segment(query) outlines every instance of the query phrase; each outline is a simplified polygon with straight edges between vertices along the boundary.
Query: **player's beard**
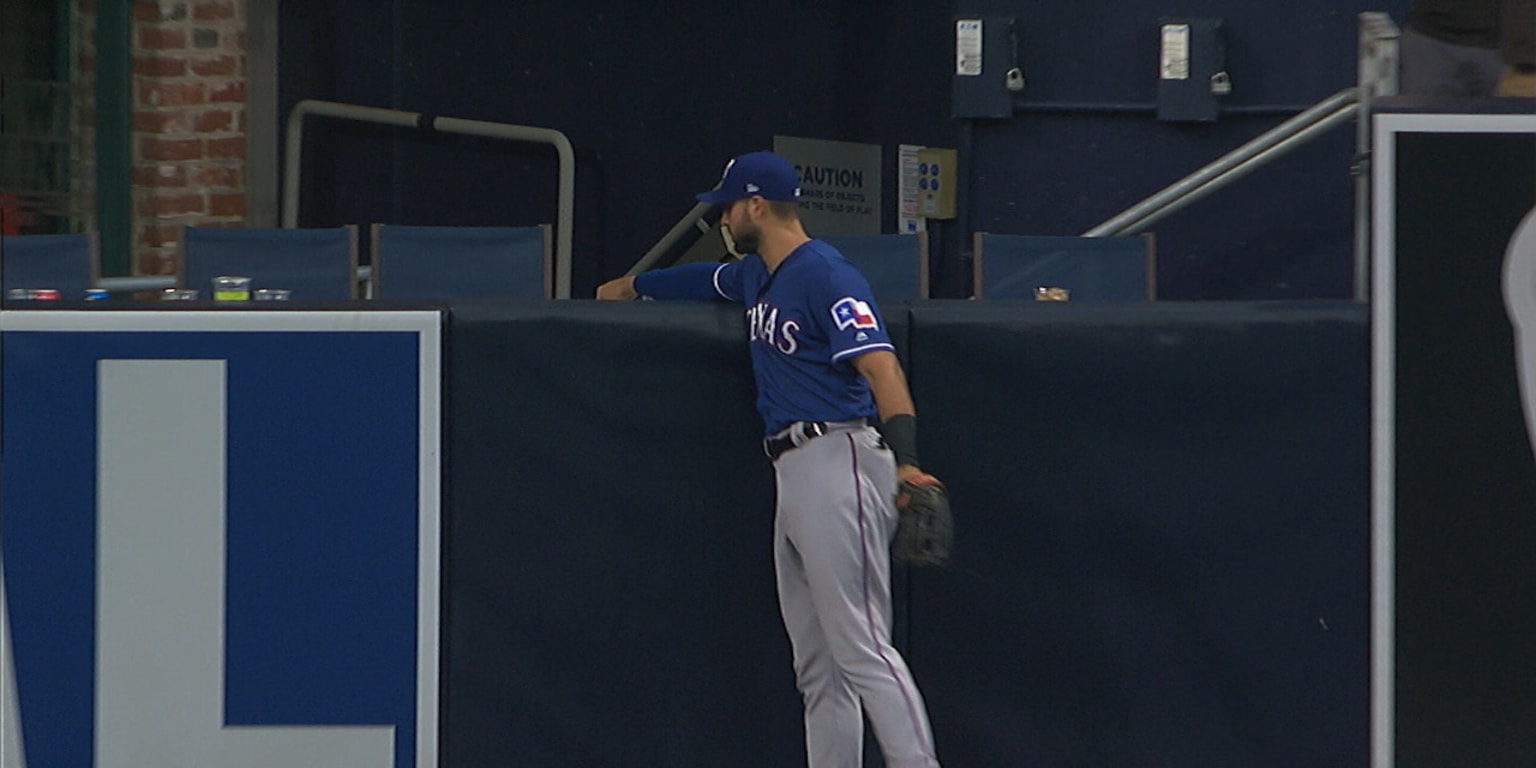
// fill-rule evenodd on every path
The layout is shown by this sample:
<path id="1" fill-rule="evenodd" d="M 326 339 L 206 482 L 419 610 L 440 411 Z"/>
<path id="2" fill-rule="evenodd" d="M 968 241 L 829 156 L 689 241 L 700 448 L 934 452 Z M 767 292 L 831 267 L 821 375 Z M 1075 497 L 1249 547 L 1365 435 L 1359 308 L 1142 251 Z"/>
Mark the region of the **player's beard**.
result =
<path id="1" fill-rule="evenodd" d="M 760 231 L 748 225 L 739 231 L 727 225 L 723 228 L 727 247 L 738 257 L 757 252 L 760 245 Z"/>

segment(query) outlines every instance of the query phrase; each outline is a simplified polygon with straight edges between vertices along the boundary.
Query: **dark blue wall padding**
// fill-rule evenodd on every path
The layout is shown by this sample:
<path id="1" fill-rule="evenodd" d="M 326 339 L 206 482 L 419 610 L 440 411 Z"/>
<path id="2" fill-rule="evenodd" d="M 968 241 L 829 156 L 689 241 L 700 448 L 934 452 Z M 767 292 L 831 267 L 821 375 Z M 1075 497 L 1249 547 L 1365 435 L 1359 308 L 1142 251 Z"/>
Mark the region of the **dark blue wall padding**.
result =
<path id="1" fill-rule="evenodd" d="M 760 448 L 750 369 L 737 312 L 723 307 L 533 302 L 454 308 L 450 338 L 448 444 L 446 762 L 451 766 L 791 765 L 798 755 L 799 706 L 771 577 L 772 474 Z"/>
<path id="2" fill-rule="evenodd" d="M 957 561 L 949 572 L 913 576 L 911 652 L 947 766 L 1237 766 L 1362 765 L 1368 761 L 1369 648 L 1369 385 L 1365 307 L 1352 305 L 1178 304 L 1123 306 L 1034 303 L 956 302 L 914 309 L 911 360 L 926 464 L 949 483 L 958 517 Z"/>
<path id="3" fill-rule="evenodd" d="M 1399 132 L 1395 141 L 1393 309 L 1395 324 L 1392 432 L 1394 572 L 1395 765 L 1399 768 L 1427 768 L 1454 763 L 1502 768 L 1536 765 L 1536 516 L 1536 471 L 1523 413 L 1516 338 L 1504 296 L 1506 250 L 1520 222 L 1536 201 L 1536 135 L 1511 132 Z"/>
<path id="4" fill-rule="evenodd" d="M 923 460 L 949 484 L 959 520 L 958 556 L 952 569 L 898 574 L 897 636 L 926 695 L 945 766 L 1230 766 L 1361 765 L 1366 760 L 1368 693 L 1368 409 L 1366 311 L 1353 305 L 1200 304 L 1116 306 L 952 301 L 885 307 L 919 400 Z M 800 713 L 772 583 L 772 474 L 764 457 L 739 306 L 529 302 L 456 306 L 451 313 L 448 376 L 444 759 L 450 766 L 795 765 L 803 761 Z"/>

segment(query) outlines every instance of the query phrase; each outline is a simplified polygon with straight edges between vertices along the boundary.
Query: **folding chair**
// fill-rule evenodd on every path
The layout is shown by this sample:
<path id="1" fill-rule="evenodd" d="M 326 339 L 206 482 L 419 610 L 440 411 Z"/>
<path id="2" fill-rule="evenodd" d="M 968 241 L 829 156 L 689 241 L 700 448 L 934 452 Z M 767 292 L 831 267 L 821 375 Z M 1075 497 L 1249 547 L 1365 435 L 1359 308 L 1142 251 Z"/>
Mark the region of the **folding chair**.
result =
<path id="1" fill-rule="evenodd" d="M 897 302 L 925 299 L 929 297 L 928 244 L 926 234 L 866 234 L 862 235 L 827 235 L 819 238 L 832 245 L 857 266 L 869 282 L 877 300 L 887 302 Z"/>
<path id="2" fill-rule="evenodd" d="M 186 227 L 183 232 L 183 248 L 179 274 L 179 285 L 211 295 L 213 278 L 220 276 L 243 276 L 251 278 L 251 289 L 288 289 L 295 301 L 343 301 L 357 298 L 357 229 L 350 225 L 336 228 L 312 229 Z"/>
<path id="3" fill-rule="evenodd" d="M 495 298 L 539 299 L 551 297 L 552 240 L 550 226 L 489 227 L 417 226 L 374 224 L 371 230 L 374 298 L 434 301 Z"/>
<path id="4" fill-rule="evenodd" d="M 93 233 L 73 234 L 4 236 L 0 244 L 0 263 L 4 263 L 0 275 L 0 287 L 6 289 L 58 289 L 62 299 L 83 299 L 86 290 L 97 284 L 100 266 L 97 234 Z"/>
<path id="5" fill-rule="evenodd" d="M 1033 299 L 1040 288 L 1065 288 L 1071 301 L 1143 301 L 1155 299 L 1155 242 L 1152 233 L 1134 236 L 1100 237 L 1008 235 L 979 232 L 974 235 L 973 296 L 978 299 Z"/>

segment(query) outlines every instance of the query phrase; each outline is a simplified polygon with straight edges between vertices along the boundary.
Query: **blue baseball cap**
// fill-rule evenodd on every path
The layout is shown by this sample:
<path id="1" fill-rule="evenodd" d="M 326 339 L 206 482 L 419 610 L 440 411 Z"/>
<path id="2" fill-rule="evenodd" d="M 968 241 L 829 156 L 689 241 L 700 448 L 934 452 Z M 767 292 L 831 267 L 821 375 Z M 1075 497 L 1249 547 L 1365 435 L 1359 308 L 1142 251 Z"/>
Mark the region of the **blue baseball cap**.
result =
<path id="1" fill-rule="evenodd" d="M 715 189 L 695 195 L 703 203 L 725 204 L 756 195 L 768 200 L 792 202 L 799 200 L 800 192 L 796 170 L 786 159 L 770 151 L 760 151 L 738 156 L 727 165 L 720 182 Z"/>

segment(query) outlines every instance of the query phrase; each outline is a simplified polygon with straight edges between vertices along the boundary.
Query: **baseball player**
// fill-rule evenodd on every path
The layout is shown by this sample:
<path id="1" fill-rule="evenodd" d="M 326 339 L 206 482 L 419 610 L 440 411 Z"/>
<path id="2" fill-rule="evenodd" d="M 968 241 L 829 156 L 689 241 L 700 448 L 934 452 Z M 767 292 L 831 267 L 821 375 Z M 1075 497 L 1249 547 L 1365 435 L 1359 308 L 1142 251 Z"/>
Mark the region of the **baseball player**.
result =
<path id="1" fill-rule="evenodd" d="M 798 216 L 799 187 L 795 168 L 773 152 L 754 152 L 730 161 L 718 186 L 697 199 L 723 206 L 721 223 L 740 261 L 689 264 L 615 279 L 598 287 L 598 299 L 667 299 L 726 300 L 744 303 L 760 413 L 766 425 L 765 450 L 774 463 L 777 493 L 773 548 L 781 615 L 791 642 L 797 685 L 802 694 L 809 768 L 857 768 L 862 765 L 863 721 L 867 715 L 889 768 L 936 768 L 938 764 L 924 703 L 905 662 L 891 643 L 890 543 L 897 520 L 894 500 L 899 480 L 934 486 L 940 481 L 918 467 L 914 401 L 865 277 L 832 247 L 807 235 Z"/>

